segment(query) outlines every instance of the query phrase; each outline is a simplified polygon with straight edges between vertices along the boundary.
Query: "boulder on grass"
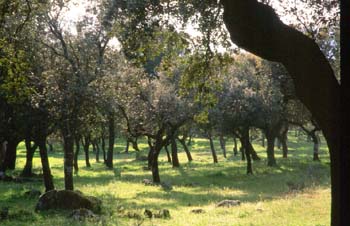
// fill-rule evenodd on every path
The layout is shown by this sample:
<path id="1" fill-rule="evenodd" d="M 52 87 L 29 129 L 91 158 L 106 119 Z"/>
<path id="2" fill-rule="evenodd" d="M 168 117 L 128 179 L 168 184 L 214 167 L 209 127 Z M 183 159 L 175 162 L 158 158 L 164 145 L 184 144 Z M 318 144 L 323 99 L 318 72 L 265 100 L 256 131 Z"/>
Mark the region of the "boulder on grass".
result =
<path id="1" fill-rule="evenodd" d="M 220 201 L 217 205 L 217 207 L 231 207 L 240 205 L 240 201 L 238 200 L 224 200 Z"/>
<path id="2" fill-rule="evenodd" d="M 47 192 L 40 196 L 35 209 L 37 211 L 53 209 L 57 209 L 72 210 L 76 209 L 85 208 L 90 210 L 96 213 L 101 211 L 102 201 L 92 196 L 85 196 L 77 192 L 68 190 L 52 190 Z"/>

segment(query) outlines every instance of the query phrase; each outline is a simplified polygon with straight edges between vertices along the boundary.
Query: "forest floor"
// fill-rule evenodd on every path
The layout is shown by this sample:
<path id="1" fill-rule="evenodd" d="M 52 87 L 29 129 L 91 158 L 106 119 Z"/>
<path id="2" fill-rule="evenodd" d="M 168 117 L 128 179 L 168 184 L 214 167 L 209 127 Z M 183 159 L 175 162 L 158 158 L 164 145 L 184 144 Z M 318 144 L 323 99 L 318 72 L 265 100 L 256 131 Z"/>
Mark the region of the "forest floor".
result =
<path id="1" fill-rule="evenodd" d="M 103 209 L 101 215 L 97 218 L 80 222 L 67 217 L 71 211 L 60 211 L 34 212 L 37 199 L 24 196 L 24 192 L 31 189 L 37 189 L 44 192 L 43 182 L 27 182 L 23 183 L 7 182 L 0 182 L 0 211 L 5 207 L 9 207 L 10 219 L 0 220 L 0 225 L 47 226 L 76 225 L 156 225 L 187 226 L 198 225 L 217 226 L 230 225 L 239 226 L 325 226 L 330 224 L 330 191 L 329 156 L 323 141 L 320 156 L 321 162 L 312 162 L 312 142 L 306 142 L 305 138 L 297 139 L 292 132 L 289 136 L 289 155 L 287 159 L 282 159 L 281 150 L 276 148 L 277 167 L 266 167 L 266 149 L 254 141 L 254 146 L 262 160 L 253 163 L 253 175 L 246 175 L 246 162 L 240 160 L 240 155 L 234 157 L 232 151 L 233 142 L 227 142 L 228 158 L 224 159 L 217 141 L 216 146 L 219 162 L 213 165 L 208 140 L 196 138 L 191 147 L 191 151 L 194 161 L 189 164 L 180 144 L 179 149 L 180 168 L 174 168 L 168 163 L 164 151 L 160 157 L 160 176 L 162 181 L 172 185 L 172 190 L 168 191 L 159 186 L 147 186 L 143 183 L 143 179 L 151 179 L 151 172 L 143 169 L 147 162 L 135 161 L 136 152 L 130 148 L 130 153 L 124 153 L 125 142 L 121 141 L 116 144 L 114 170 L 107 170 L 102 162 L 96 163 L 92 152 L 90 157 L 91 168 L 86 168 L 82 149 L 79 159 L 79 173 L 74 176 L 75 189 L 79 190 L 85 194 L 96 196 L 103 201 Z M 63 168 L 63 153 L 57 149 L 49 154 L 50 163 L 56 189 L 64 189 Z M 146 218 L 144 214 L 145 208 L 153 211 L 165 209 L 170 211 L 170 219 Z M 17 169 L 9 174 L 18 175 L 23 167 L 25 160 L 25 145 L 21 143 L 18 149 Z M 241 205 L 232 207 L 216 207 L 217 203 L 226 199 L 240 200 Z M 38 152 L 34 157 L 33 167 L 35 173 L 41 173 L 41 166 Z M 146 156 L 147 150 L 147 145 L 146 142 L 138 144 Z M 201 209 L 201 213 L 192 213 L 196 209 Z"/>

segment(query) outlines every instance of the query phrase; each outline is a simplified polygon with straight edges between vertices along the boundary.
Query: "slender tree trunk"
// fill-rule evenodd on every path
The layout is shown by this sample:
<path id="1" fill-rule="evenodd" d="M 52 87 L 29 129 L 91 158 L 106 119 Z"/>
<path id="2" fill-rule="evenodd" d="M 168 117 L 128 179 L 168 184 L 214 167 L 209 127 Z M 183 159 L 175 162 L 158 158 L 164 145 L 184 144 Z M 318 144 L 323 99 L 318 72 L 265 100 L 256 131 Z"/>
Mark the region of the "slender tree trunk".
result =
<path id="1" fill-rule="evenodd" d="M 192 144 L 192 135 L 190 135 L 187 143 L 187 146 L 191 146 Z"/>
<path id="2" fill-rule="evenodd" d="M 132 140 L 132 146 L 135 151 L 140 151 L 139 146 L 138 148 L 137 138 L 134 139 L 136 140 Z"/>
<path id="3" fill-rule="evenodd" d="M 73 169 L 74 149 L 74 138 L 72 134 L 67 134 L 67 133 L 63 135 L 64 143 L 64 167 L 65 185 L 65 189 L 68 190 L 74 190 L 73 179 Z"/>
<path id="4" fill-rule="evenodd" d="M 261 142 L 262 147 L 265 147 L 265 136 L 263 132 L 261 134 L 261 138 L 262 144 Z"/>
<path id="5" fill-rule="evenodd" d="M 101 139 L 101 144 L 103 155 L 104 162 L 106 165 L 106 155 L 105 142 L 105 138 L 104 135 Z"/>
<path id="6" fill-rule="evenodd" d="M 90 168 L 91 166 L 89 159 L 89 153 L 90 139 L 90 135 L 86 136 L 84 138 L 85 143 L 84 141 L 83 145 L 85 156 L 86 167 Z"/>
<path id="7" fill-rule="evenodd" d="M 177 143 L 176 142 L 174 134 L 171 138 L 171 147 L 172 163 L 173 167 L 178 168 L 176 167 L 180 167 L 180 165 L 178 157 Z"/>
<path id="8" fill-rule="evenodd" d="M 80 150 L 80 138 L 75 138 L 75 146 L 76 144 L 75 148 L 76 147 L 74 155 L 74 172 L 77 173 L 78 173 L 79 169 L 78 162 L 78 158 Z"/>
<path id="9" fill-rule="evenodd" d="M 152 178 L 154 183 L 160 183 L 160 179 L 158 163 L 158 158 L 160 151 L 161 150 L 154 149 L 154 152 L 153 150 L 151 156 L 152 160 L 151 162 Z"/>
<path id="10" fill-rule="evenodd" d="M 272 135 L 266 135 L 267 141 L 267 161 L 268 159 L 267 165 L 270 166 L 276 166 L 276 161 L 275 157 L 274 150 L 275 141 L 276 137 Z"/>
<path id="11" fill-rule="evenodd" d="M 19 141 L 12 140 L 8 140 L 7 149 L 6 154 L 5 152 L 4 167 L 5 171 L 7 169 L 14 170 L 16 165 L 17 147 Z"/>
<path id="12" fill-rule="evenodd" d="M 51 173 L 49 162 L 46 145 L 45 144 L 45 139 L 38 141 L 39 151 L 41 159 L 43 174 L 45 189 L 46 192 L 55 189 L 52 176 Z M 73 182 L 72 183 L 73 185 Z"/>
<path id="13" fill-rule="evenodd" d="M 234 144 L 233 149 L 234 156 L 237 156 L 238 155 L 237 140 L 235 136 L 234 135 L 233 140 Z"/>
<path id="14" fill-rule="evenodd" d="M 213 159 L 213 161 L 214 163 L 218 163 L 218 161 L 217 157 L 216 152 L 213 141 L 212 136 L 209 134 L 208 138 L 209 136 L 210 147 Z"/>
<path id="15" fill-rule="evenodd" d="M 129 153 L 129 145 L 130 143 L 128 139 L 126 142 L 125 153 Z"/>
<path id="16" fill-rule="evenodd" d="M 320 161 L 319 156 L 319 138 L 316 133 L 316 131 L 312 131 L 311 135 L 310 133 L 313 143 L 314 143 L 313 150 L 313 160 L 316 161 Z"/>
<path id="17" fill-rule="evenodd" d="M 220 143 L 220 146 L 223 152 L 224 159 L 225 158 L 227 158 L 226 153 L 226 142 L 223 136 L 221 134 L 219 139 Z"/>
<path id="18" fill-rule="evenodd" d="M 170 164 L 172 161 L 171 156 L 169 152 L 168 147 L 166 144 L 165 147 L 164 147 L 167 154 L 167 159 Z"/>
<path id="19" fill-rule="evenodd" d="M 108 148 L 106 164 L 109 169 L 113 168 L 113 154 L 115 138 L 115 122 L 114 115 L 112 114 L 110 114 L 108 118 L 109 126 L 109 148 Z"/>
<path id="20" fill-rule="evenodd" d="M 283 131 L 280 137 L 281 142 L 282 146 L 283 158 L 287 158 L 288 156 L 288 147 L 287 142 L 288 138 L 287 133 L 288 135 L 288 129 L 284 131 Z"/>
<path id="21" fill-rule="evenodd" d="M 242 132 L 242 139 L 245 152 L 245 155 L 247 159 L 247 174 L 253 174 L 251 158 L 251 152 L 252 148 L 250 148 L 251 145 L 249 139 L 249 128 L 244 128 Z"/>
<path id="22" fill-rule="evenodd" d="M 32 170 L 32 166 L 33 158 L 35 151 L 37 148 L 37 144 L 31 145 L 31 140 L 29 139 L 25 139 L 26 153 L 26 162 L 23 170 L 21 174 L 21 176 L 26 177 L 31 177 L 33 175 Z"/>
<path id="23" fill-rule="evenodd" d="M 99 158 L 100 154 L 100 148 L 97 140 L 95 140 L 94 144 L 96 151 L 96 157 L 95 155 L 96 159 L 96 162 L 100 162 Z"/>
<path id="24" fill-rule="evenodd" d="M 186 143 L 185 139 L 182 139 L 178 138 L 179 141 L 183 147 L 189 162 L 193 161 L 193 159 L 188 147 Z"/>
<path id="25" fill-rule="evenodd" d="M 245 161 L 245 149 L 242 143 L 242 140 L 241 143 L 240 149 L 241 155 L 241 160 L 244 161 Z"/>

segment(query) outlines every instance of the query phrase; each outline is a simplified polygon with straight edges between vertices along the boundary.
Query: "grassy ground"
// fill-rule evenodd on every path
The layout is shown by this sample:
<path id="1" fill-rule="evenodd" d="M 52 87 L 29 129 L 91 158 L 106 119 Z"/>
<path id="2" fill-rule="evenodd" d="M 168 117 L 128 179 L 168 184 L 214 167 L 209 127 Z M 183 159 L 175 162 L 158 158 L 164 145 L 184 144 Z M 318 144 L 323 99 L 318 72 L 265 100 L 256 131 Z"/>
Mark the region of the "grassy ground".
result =
<path id="1" fill-rule="evenodd" d="M 188 164 L 184 151 L 180 148 L 179 158 L 182 166 L 178 169 L 173 169 L 167 161 L 164 152 L 160 158 L 160 172 L 162 181 L 170 182 L 173 186 L 173 191 L 166 191 L 158 186 L 145 186 L 141 181 L 146 178 L 151 179 L 151 173 L 142 169 L 146 162 L 135 161 L 135 152 L 115 154 L 115 170 L 107 170 L 102 163 L 96 163 L 92 157 L 91 162 L 93 166 L 89 169 L 84 167 L 85 163 L 82 154 L 79 161 L 80 171 L 74 178 L 75 182 L 75 188 L 87 194 L 96 196 L 103 200 L 103 212 L 100 218 L 94 221 L 78 222 L 68 218 L 69 211 L 52 211 L 41 213 L 35 213 L 34 208 L 37 200 L 33 198 L 27 198 L 23 194 L 26 190 L 34 188 L 44 190 L 43 183 L 8 183 L 0 182 L 0 208 L 7 206 L 10 210 L 10 220 L 0 221 L 0 225 L 36 225 L 56 225 L 176 225 L 180 226 L 189 225 L 211 225 L 298 226 L 317 226 L 330 225 L 330 194 L 329 157 L 323 141 L 321 149 L 321 163 L 312 161 L 312 143 L 306 143 L 305 139 L 299 140 L 290 133 L 289 146 L 290 150 L 288 159 L 282 159 L 280 150 L 276 150 L 278 166 L 274 168 L 267 168 L 265 149 L 257 143 L 253 144 L 263 160 L 253 164 L 254 175 L 246 175 L 245 162 L 240 161 L 240 156 L 232 157 L 232 143 L 227 142 L 227 147 L 229 151 L 228 158 L 224 160 L 217 142 L 216 145 L 220 163 L 213 165 L 208 141 L 197 138 L 192 146 L 193 162 Z M 63 189 L 63 154 L 58 151 L 50 154 L 50 162 L 56 188 Z M 127 214 L 143 216 L 144 208 L 154 210 L 167 208 L 171 215 L 171 219 L 141 219 L 129 218 Z M 242 205 L 229 208 L 217 208 L 215 204 L 224 199 L 237 199 L 241 201 Z M 16 168 L 20 169 L 24 166 L 25 156 L 24 145 L 20 144 Z M 34 159 L 34 168 L 36 173 L 40 173 L 40 160 L 37 152 Z M 124 141 L 116 144 L 116 152 L 122 152 L 124 148 Z M 191 210 L 200 208 L 206 212 L 198 214 L 192 213 Z M 144 143 L 139 146 L 144 149 L 146 155 L 147 145 Z M 15 170 L 12 174 L 19 174 Z M 191 182 L 195 186 L 188 186 Z M 296 190 L 290 189 L 295 186 Z"/>

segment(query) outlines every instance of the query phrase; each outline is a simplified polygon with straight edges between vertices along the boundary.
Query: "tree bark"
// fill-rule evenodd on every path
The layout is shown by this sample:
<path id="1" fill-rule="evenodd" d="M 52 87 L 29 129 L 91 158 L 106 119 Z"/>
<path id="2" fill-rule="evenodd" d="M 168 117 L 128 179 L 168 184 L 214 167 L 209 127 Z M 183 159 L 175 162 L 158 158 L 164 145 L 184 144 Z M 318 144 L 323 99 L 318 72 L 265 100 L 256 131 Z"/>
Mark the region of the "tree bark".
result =
<path id="1" fill-rule="evenodd" d="M 89 159 L 89 153 L 90 139 L 90 135 L 86 136 L 84 136 L 84 140 L 83 147 L 85 155 L 85 157 L 86 167 L 90 168 L 91 166 Z"/>
<path id="2" fill-rule="evenodd" d="M 26 177 L 31 177 L 33 175 L 32 170 L 32 166 L 33 158 L 35 151 L 37 148 L 37 144 L 31 145 L 31 140 L 29 139 L 25 139 L 26 153 L 26 162 L 24 168 L 21 173 L 21 176 Z"/>
<path id="3" fill-rule="evenodd" d="M 171 156 L 169 152 L 168 147 L 166 144 L 165 147 L 164 147 L 167 154 L 167 160 L 170 164 L 172 161 Z"/>
<path id="4" fill-rule="evenodd" d="M 17 147 L 19 143 L 19 141 L 13 140 L 8 140 L 7 149 L 5 154 L 5 158 L 3 163 L 4 167 L 4 170 L 8 169 L 13 170 L 14 170 L 16 165 Z"/>
<path id="5" fill-rule="evenodd" d="M 233 145 L 233 150 L 234 156 L 237 156 L 238 155 L 237 142 L 236 137 L 233 137 L 234 147 Z"/>
<path id="6" fill-rule="evenodd" d="M 193 161 L 193 159 L 188 147 L 186 143 L 186 142 L 185 138 L 180 139 L 179 137 L 178 139 L 179 141 L 183 147 L 186 154 L 187 158 L 189 162 Z"/>
<path id="7" fill-rule="evenodd" d="M 247 174 L 253 174 L 251 158 L 251 152 L 252 148 L 250 147 L 251 145 L 249 139 L 249 128 L 244 128 L 242 132 L 242 139 L 243 143 L 242 143 L 244 147 L 246 159 L 247 159 Z"/>
<path id="8" fill-rule="evenodd" d="M 180 165 L 178 157 L 178 152 L 177 145 L 175 137 L 175 136 L 174 134 L 171 138 L 171 147 L 172 163 L 173 167 L 176 168 L 180 167 Z"/>
<path id="9" fill-rule="evenodd" d="M 224 21 L 231 36 L 231 40 L 240 47 L 268 60 L 281 62 L 286 68 L 293 80 L 296 94 L 301 101 L 310 111 L 320 126 L 325 136 L 330 151 L 331 163 L 332 205 L 332 212 L 331 223 L 333 226 L 342 225 L 350 225 L 350 215 L 346 213 L 350 208 L 350 197 L 349 193 L 350 187 L 349 183 L 343 184 L 347 179 L 347 174 L 350 170 L 350 164 L 343 159 L 350 160 L 348 141 L 349 136 L 342 138 L 340 128 L 340 87 L 334 75 L 334 73 L 328 61 L 314 41 L 293 28 L 282 23 L 271 7 L 265 5 L 254 0 L 222 0 L 220 1 L 224 8 Z M 350 97 L 348 96 L 342 100 L 345 106 Z M 343 94 L 349 94 L 344 87 Z M 343 132 L 348 135 L 344 128 Z M 345 121 L 348 116 L 344 116 Z"/>
<path id="10" fill-rule="evenodd" d="M 224 158 L 227 158 L 226 151 L 226 142 L 223 136 L 221 134 L 219 139 L 220 143 L 220 146 L 223 152 L 223 154 Z"/>
<path id="11" fill-rule="evenodd" d="M 112 167 L 113 169 L 113 154 L 115 138 L 115 121 L 114 116 L 113 114 L 109 114 L 108 120 L 109 130 L 109 145 L 108 149 L 106 162 L 106 166 L 111 169 Z"/>
<path id="12" fill-rule="evenodd" d="M 103 154 L 104 163 L 106 163 L 106 155 L 105 142 L 105 138 L 104 135 L 101 139 L 101 146 Z"/>
<path id="13" fill-rule="evenodd" d="M 73 162 L 74 168 L 74 172 L 77 173 L 78 173 L 79 169 L 78 162 L 78 158 L 80 150 L 80 140 L 79 138 L 75 138 L 75 146 L 76 144 L 75 148 L 76 147 L 74 155 L 74 164 Z"/>
<path id="14" fill-rule="evenodd" d="M 49 162 L 46 145 L 45 139 L 38 141 L 39 151 L 41 159 L 43 174 L 45 189 L 46 192 L 55 189 L 51 172 Z"/>
<path id="15" fill-rule="evenodd" d="M 288 138 L 287 133 L 288 135 L 288 129 L 286 130 L 284 130 L 280 136 L 280 139 L 282 147 L 283 158 L 287 158 L 288 156 L 288 147 L 287 142 Z"/>
<path id="16" fill-rule="evenodd" d="M 210 147 L 213 159 L 213 161 L 214 163 L 218 163 L 218 161 L 217 157 L 216 152 L 213 141 L 212 136 L 209 134 L 208 138 L 209 136 Z"/>
<path id="17" fill-rule="evenodd" d="M 268 159 L 267 165 L 270 166 L 276 166 L 276 161 L 274 151 L 275 141 L 276 137 L 272 135 L 266 135 L 267 141 L 267 161 Z"/>
<path id="18" fill-rule="evenodd" d="M 126 142 L 125 153 L 129 153 L 129 145 L 130 143 L 128 139 Z"/>
<path id="19" fill-rule="evenodd" d="M 69 133 L 65 133 L 64 135 L 63 133 L 64 147 L 64 169 L 65 189 L 68 190 L 74 190 L 73 179 L 73 169 L 74 149 L 74 139 L 73 135 Z"/>
<path id="20" fill-rule="evenodd" d="M 316 131 L 312 131 L 310 135 L 313 142 L 314 143 L 313 148 L 313 160 L 316 161 L 320 161 L 319 156 L 319 144 L 320 146 L 319 141 L 320 141 L 318 135 L 317 137 Z"/>
<path id="21" fill-rule="evenodd" d="M 97 138 L 94 142 L 94 145 L 96 150 L 95 155 L 96 153 L 95 158 L 96 156 L 96 162 L 100 162 L 99 159 L 100 153 L 100 149 Z"/>

